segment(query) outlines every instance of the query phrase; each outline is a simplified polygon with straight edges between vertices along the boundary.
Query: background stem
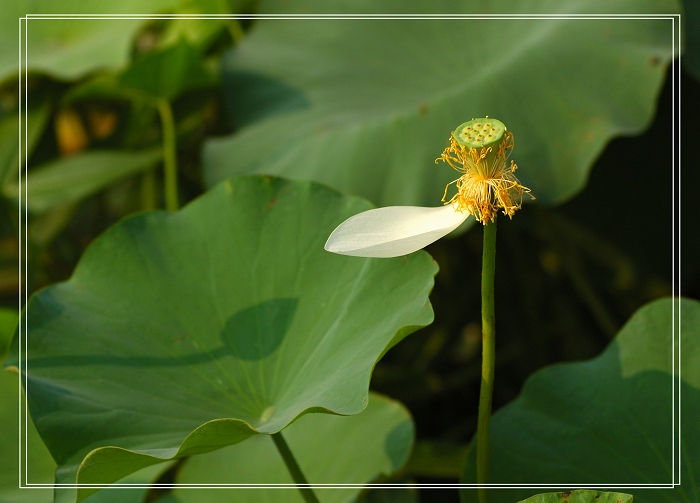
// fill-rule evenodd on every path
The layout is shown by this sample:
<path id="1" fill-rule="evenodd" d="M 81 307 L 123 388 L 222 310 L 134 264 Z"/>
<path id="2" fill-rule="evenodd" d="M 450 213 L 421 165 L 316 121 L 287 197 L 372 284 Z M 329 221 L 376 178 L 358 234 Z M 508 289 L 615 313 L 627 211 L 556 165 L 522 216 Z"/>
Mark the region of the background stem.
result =
<path id="1" fill-rule="evenodd" d="M 179 206 L 178 199 L 177 172 L 176 138 L 175 127 L 172 111 L 169 102 L 163 98 L 157 101 L 157 107 L 159 112 L 162 126 L 163 146 L 164 180 L 165 202 L 166 210 L 173 211 L 177 210 Z"/>
<path id="2" fill-rule="evenodd" d="M 271 435 L 271 436 L 276 446 L 300 492 L 303 498 L 306 503 L 319 503 L 319 501 L 311 488 L 302 486 L 304 485 L 309 485 L 307 481 L 282 435 L 280 431 L 277 433 Z"/>
<path id="3" fill-rule="evenodd" d="M 238 43 L 245 37 L 245 33 L 240 23 L 237 19 L 231 19 L 227 25 L 229 32 L 234 43 Z"/>
<path id="4" fill-rule="evenodd" d="M 141 181 L 140 193 L 141 207 L 142 210 L 152 210 L 156 208 L 157 204 L 157 193 L 156 180 L 155 167 L 145 172 L 142 176 Z"/>
<path id="5" fill-rule="evenodd" d="M 496 218 L 490 223 L 484 225 L 481 290 L 482 310 L 482 374 L 480 390 L 477 430 L 477 484 L 488 484 L 489 474 L 489 435 L 495 365 L 495 323 L 494 290 L 496 243 Z M 478 503 L 488 503 L 489 499 L 487 488 L 478 488 Z"/>

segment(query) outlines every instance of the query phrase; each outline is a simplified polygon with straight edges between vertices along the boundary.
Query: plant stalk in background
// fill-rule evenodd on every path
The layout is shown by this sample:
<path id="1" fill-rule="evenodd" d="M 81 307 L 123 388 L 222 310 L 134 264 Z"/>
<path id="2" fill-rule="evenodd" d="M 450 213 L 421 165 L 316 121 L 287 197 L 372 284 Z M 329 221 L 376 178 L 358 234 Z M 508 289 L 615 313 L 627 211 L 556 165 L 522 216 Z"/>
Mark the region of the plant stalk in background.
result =
<path id="1" fill-rule="evenodd" d="M 164 182 L 165 201 L 166 209 L 170 211 L 174 211 L 178 209 L 179 205 L 178 198 L 177 173 L 177 158 L 175 125 L 171 108 L 169 102 L 164 99 L 157 100 L 157 108 L 160 116 L 162 128 L 163 144 Z"/>

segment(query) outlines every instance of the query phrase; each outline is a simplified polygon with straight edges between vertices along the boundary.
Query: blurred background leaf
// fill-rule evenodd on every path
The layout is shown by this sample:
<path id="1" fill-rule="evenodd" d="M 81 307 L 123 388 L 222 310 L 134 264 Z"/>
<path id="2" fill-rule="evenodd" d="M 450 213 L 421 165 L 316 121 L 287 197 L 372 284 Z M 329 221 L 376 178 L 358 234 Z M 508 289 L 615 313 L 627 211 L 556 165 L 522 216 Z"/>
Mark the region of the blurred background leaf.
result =
<path id="1" fill-rule="evenodd" d="M 28 64 L 29 71 L 49 74 L 55 78 L 69 80 L 96 69 L 107 68 L 119 68 L 127 63 L 135 33 L 144 23 L 143 19 L 67 19 L 58 20 L 52 19 L 28 19 L 26 32 Z M 69 0 L 59 3 L 48 0 L 40 0 L 29 3 L 19 0 L 11 0 L 4 3 L 5 11 L 0 32 L 0 80 L 16 74 L 19 52 L 17 31 L 18 19 L 28 14 L 95 14 L 102 15 L 135 14 L 146 14 L 168 11 L 178 5 L 179 0 L 125 0 L 118 3 L 100 3 L 97 9 L 95 2 L 88 0 Z"/>
<path id="2" fill-rule="evenodd" d="M 167 26 L 160 40 L 160 44 L 168 45 L 182 38 L 193 44 L 197 45 L 203 48 L 208 48 L 215 44 L 221 31 L 229 32 L 233 41 L 241 40 L 245 35 L 238 21 L 231 19 L 214 18 L 204 19 L 191 19 L 173 19 Z M 182 0 L 177 11 L 182 14 L 228 14 L 245 12 L 253 9 L 254 0 Z"/>
<path id="3" fill-rule="evenodd" d="M 1 115 L 0 121 L 0 183 L 4 186 L 9 182 L 14 182 L 20 165 L 24 162 L 24 152 L 19 152 L 18 132 L 19 128 L 19 114 L 13 110 Z M 40 103 L 27 107 L 27 112 L 22 119 L 27 128 L 26 141 L 26 150 L 31 153 L 42 135 L 50 117 L 52 106 L 51 101 L 45 97 Z"/>
<path id="4" fill-rule="evenodd" d="M 101 190 L 119 180 L 135 173 L 151 169 L 163 157 L 160 147 L 138 151 L 116 150 L 96 150 L 84 152 L 36 167 L 27 175 L 23 181 L 27 188 L 26 206 L 32 213 L 40 213 L 58 205 L 76 202 Z M 18 185 L 9 183 L 3 190 L 6 197 L 10 198 L 18 194 Z"/>
<path id="5" fill-rule="evenodd" d="M 70 103 L 91 98 L 132 99 L 145 101 L 161 99 L 172 100 L 184 92 L 196 89 L 216 86 L 217 77 L 205 66 L 201 51 L 182 38 L 163 49 L 157 49 L 137 59 L 123 71 L 116 74 L 103 73 L 73 89 L 63 98 L 65 102 Z"/>
<path id="6" fill-rule="evenodd" d="M 33 290 L 60 277 L 67 277 L 78 256 L 93 237 L 126 214 L 163 205 L 162 174 L 157 170 L 162 142 L 162 123 L 159 111 L 167 100 L 174 123 L 179 159 L 180 197 L 185 202 L 202 192 L 198 149 L 207 131 L 218 127 L 218 53 L 233 43 L 234 34 L 240 37 L 244 33 L 235 19 L 208 21 L 195 19 L 123 21 L 112 19 L 106 34 L 111 45 L 124 45 L 124 57 L 107 64 L 95 54 L 86 55 L 85 65 L 68 76 L 55 75 L 47 68 L 34 67 L 26 82 L 29 114 L 22 119 L 27 131 L 26 145 L 31 214 L 28 223 L 29 290 Z M 17 233 L 18 166 L 19 100 L 17 86 L 9 73 L 0 90 L 0 172 L 6 205 L 0 213 L 0 229 L 11 236 Z M 63 34 L 71 41 L 57 51 L 90 51 L 95 41 L 69 20 L 54 19 L 41 21 L 52 26 L 49 31 Z M 218 2 L 188 0 L 159 9 L 164 12 L 197 13 L 215 7 L 221 12 L 233 12 L 246 6 L 244 2 L 223 0 Z M 2 267 L 17 254 L 9 253 L 10 237 L 6 246 L 0 246 L 0 297 L 17 288 L 16 272 Z M 29 49 L 41 59 L 55 59 L 55 64 L 63 68 L 63 62 L 51 44 Z M 110 7 L 97 9 L 88 2 L 73 2 L 60 12 L 110 12 Z M 41 2 L 32 6 L 43 12 L 52 12 L 50 7 Z M 83 24 L 94 22 L 97 30 L 102 29 L 96 20 L 78 20 Z M 109 38 L 115 30 L 121 31 L 118 38 Z M 209 27 L 206 34 L 200 32 L 205 25 Z"/>
<path id="7" fill-rule="evenodd" d="M 204 67 L 200 51 L 180 38 L 175 44 L 162 51 L 150 53 L 135 61 L 125 72 L 120 75 L 120 84 L 126 88 L 140 91 L 149 96 L 171 100 L 186 91 L 199 88 L 214 86 L 217 82 L 215 76 Z"/>
<path id="8" fill-rule="evenodd" d="M 451 130 L 469 118 L 488 115 L 500 119 L 515 133 L 514 158 L 520 167 L 519 178 L 541 202 L 551 204 L 569 199 L 583 187 L 592 163 L 613 136 L 640 132 L 650 121 L 672 51 L 668 20 L 610 19 L 498 19 L 283 20 L 259 20 L 244 41 L 225 57 L 223 75 L 229 114 L 239 132 L 229 138 L 213 140 L 207 143 L 204 160 L 206 180 L 210 185 L 233 173 L 266 173 L 319 181 L 346 192 L 359 194 L 382 206 L 397 204 L 438 206 L 446 183 L 456 178 L 448 166 L 433 163 L 447 145 Z M 592 5 L 587 1 L 568 2 L 558 13 L 674 13 L 680 9 L 674 0 L 623 1 Z M 552 13 L 552 5 L 546 1 L 515 5 L 505 1 L 482 4 L 453 0 L 439 4 L 440 11 L 454 13 Z M 328 3 L 312 0 L 296 3 L 270 0 L 261 2 L 260 12 L 304 13 L 328 10 Z M 392 12 L 395 2 L 337 2 L 332 7 L 334 11 Z M 403 2 L 400 8 L 406 12 L 421 11 L 421 2 Z"/>

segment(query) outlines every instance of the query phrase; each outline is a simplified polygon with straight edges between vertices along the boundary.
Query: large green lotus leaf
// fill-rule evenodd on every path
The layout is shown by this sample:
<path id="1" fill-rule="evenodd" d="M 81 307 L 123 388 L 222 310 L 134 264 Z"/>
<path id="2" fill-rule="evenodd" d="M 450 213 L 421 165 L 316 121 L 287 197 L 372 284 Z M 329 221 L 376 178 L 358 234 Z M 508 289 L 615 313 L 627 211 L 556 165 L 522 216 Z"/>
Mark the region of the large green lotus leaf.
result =
<path id="1" fill-rule="evenodd" d="M 105 67 L 115 68 L 125 65 L 128 61 L 134 34 L 147 21 L 136 19 L 34 19 L 26 21 L 26 45 L 28 69 L 49 74 L 62 79 L 74 79 L 89 71 Z M 146 14 L 171 10 L 178 5 L 179 0 L 121 0 L 117 2 L 96 2 L 92 0 L 68 0 L 57 2 L 50 0 L 36 0 L 29 2 L 22 0 L 4 0 L 3 5 L 3 15 L 0 22 L 0 81 L 18 72 L 18 19 L 29 14 L 132 14 L 137 13 Z"/>
<path id="2" fill-rule="evenodd" d="M 362 484 L 371 482 L 381 475 L 390 475 L 406 462 L 413 443 L 414 429 L 409 413 L 399 403 L 371 392 L 368 406 L 364 412 L 353 416 L 333 416 L 322 414 L 308 414 L 285 429 L 284 436 L 308 481 L 313 484 Z M 245 442 L 210 453 L 193 457 L 186 461 L 175 482 L 179 484 L 295 484 L 270 437 L 261 434 Z M 214 490 L 175 489 L 172 493 L 173 501 L 184 503 L 210 502 L 303 503 L 303 499 L 297 489 L 283 490 L 273 489 L 244 489 Z M 338 503 L 355 500 L 362 487 L 358 487 L 345 489 L 316 489 L 316 493 L 322 503 Z"/>
<path id="3" fill-rule="evenodd" d="M 605 492 L 590 490 L 579 490 L 570 492 L 556 493 L 550 493 L 538 494 L 520 502 L 521 503 L 632 503 L 633 499 L 631 495 L 621 493 Z"/>
<path id="4" fill-rule="evenodd" d="M 224 87 L 232 118 L 241 130 L 229 137 L 210 141 L 204 152 L 205 176 L 210 184 L 238 172 L 268 173 L 320 181 L 344 191 L 362 195 L 380 205 L 411 204 L 438 206 L 446 183 L 458 177 L 445 163 L 433 163 L 447 145 L 451 130 L 468 119 L 488 115 L 502 120 L 515 135 L 513 158 L 520 167 L 517 175 L 542 203 L 563 201 L 582 188 L 593 161 L 613 135 L 639 133 L 650 121 L 672 51 L 672 21 L 641 19 L 460 19 L 296 20 L 259 20 L 249 34 L 224 60 Z M 451 13 L 674 13 L 680 8 L 674 0 L 575 0 L 563 3 L 541 0 L 523 2 L 447 0 L 434 5 L 412 0 L 399 4 L 406 13 L 428 9 Z M 261 1 L 260 12 L 394 12 L 398 3 L 390 0 L 309 0 L 291 3 L 284 0 Z"/>
<path id="5" fill-rule="evenodd" d="M 700 303 L 692 300 L 676 300 L 675 311 L 681 318 L 671 319 L 674 308 L 670 299 L 662 299 L 646 305 L 634 314 L 603 354 L 590 361 L 551 366 L 535 373 L 526 383 L 520 396 L 493 416 L 491 428 L 491 479 L 492 483 L 549 484 L 574 488 L 579 484 L 642 485 L 669 485 L 680 476 L 681 485 L 674 489 L 645 489 L 638 499 L 650 503 L 675 501 L 700 502 L 700 489 L 697 485 L 700 455 L 700 351 Z M 492 502 L 507 503 L 533 495 L 534 490 L 510 489 L 506 491 L 492 491 Z M 681 330 L 680 347 L 681 381 L 673 376 L 673 352 L 679 349 L 672 336 L 674 328 Z M 462 482 L 473 483 L 475 479 L 475 458 L 471 448 Z M 674 385 L 676 402 L 681 397 L 681 430 L 677 429 L 678 416 L 674 416 Z M 476 501 L 476 490 L 463 490 L 462 497 L 465 502 Z M 681 435 L 680 466 L 677 441 L 679 431 Z"/>
<path id="6" fill-rule="evenodd" d="M 68 483 L 110 483 L 133 471 L 167 459 L 206 452 L 245 440 L 256 433 L 275 433 L 306 412 L 358 413 L 365 408 L 372 366 L 387 349 L 414 330 L 433 321 L 428 297 L 437 265 L 424 251 L 394 259 L 343 258 L 322 249 L 330 232 L 345 218 L 371 207 L 364 199 L 346 197 L 323 186 L 268 177 L 244 177 L 228 180 L 176 213 L 148 212 L 120 222 L 88 247 L 70 280 L 34 294 L 24 312 L 28 325 L 25 369 L 29 369 L 26 390 L 30 411 L 39 431 L 59 465 L 57 481 Z M 18 366 L 18 343 L 15 337 L 8 360 Z M 59 494 L 59 501 L 75 500 L 68 490 Z M 93 490 L 81 487 L 79 501 Z"/>

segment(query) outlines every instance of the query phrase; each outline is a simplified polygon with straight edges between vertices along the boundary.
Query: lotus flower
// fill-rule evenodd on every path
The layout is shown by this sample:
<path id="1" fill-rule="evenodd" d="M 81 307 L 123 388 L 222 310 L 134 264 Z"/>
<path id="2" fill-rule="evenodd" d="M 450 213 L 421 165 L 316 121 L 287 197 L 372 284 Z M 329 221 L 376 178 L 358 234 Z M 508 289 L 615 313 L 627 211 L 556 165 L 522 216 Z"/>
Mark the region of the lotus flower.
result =
<path id="1" fill-rule="evenodd" d="M 353 216 L 342 223 L 332 232 L 325 245 L 326 250 L 335 253 L 353 256 L 387 258 L 409 254 L 422 248 L 453 231 L 471 215 L 484 225 L 494 221 L 499 209 L 511 218 L 521 206 L 523 193 L 530 195 L 530 189 L 520 184 L 514 173 L 518 167 L 514 161 L 506 162 L 514 145 L 513 136 L 499 120 L 486 118 L 474 119 L 459 126 L 451 135 L 449 145 L 435 162 L 443 161 L 463 175 L 446 186 L 442 207 L 393 206 L 369 210 Z M 452 184 L 456 185 L 457 193 L 446 201 L 447 193 Z"/>

